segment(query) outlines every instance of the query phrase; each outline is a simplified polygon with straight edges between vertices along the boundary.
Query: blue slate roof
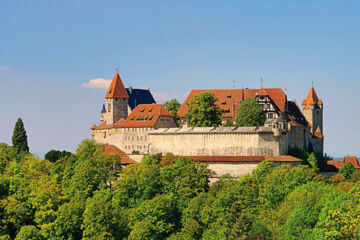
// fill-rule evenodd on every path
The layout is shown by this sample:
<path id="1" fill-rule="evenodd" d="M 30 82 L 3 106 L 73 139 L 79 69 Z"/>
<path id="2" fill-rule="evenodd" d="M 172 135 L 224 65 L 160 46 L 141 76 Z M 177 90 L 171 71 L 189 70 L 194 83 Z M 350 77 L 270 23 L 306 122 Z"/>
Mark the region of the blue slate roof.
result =
<path id="1" fill-rule="evenodd" d="M 142 104 L 151 104 L 156 103 L 150 91 L 151 90 L 141 89 L 126 88 L 126 90 L 129 96 L 128 103 L 132 111 L 137 105 Z"/>

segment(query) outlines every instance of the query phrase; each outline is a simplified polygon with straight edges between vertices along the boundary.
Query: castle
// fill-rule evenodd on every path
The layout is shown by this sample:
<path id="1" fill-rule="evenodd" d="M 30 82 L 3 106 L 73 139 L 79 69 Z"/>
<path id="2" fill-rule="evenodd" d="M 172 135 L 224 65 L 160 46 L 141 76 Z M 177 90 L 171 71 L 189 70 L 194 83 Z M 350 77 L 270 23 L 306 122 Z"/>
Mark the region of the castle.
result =
<path id="1" fill-rule="evenodd" d="M 156 104 L 149 90 L 125 88 L 119 74 L 116 73 L 106 94 L 105 101 L 100 114 L 101 124 L 91 126 L 91 134 L 93 138 L 97 142 L 116 146 L 127 154 L 136 152 L 142 154 L 171 152 L 175 154 L 187 156 L 276 156 L 287 155 L 289 147 L 295 147 L 313 150 L 313 151 L 323 153 L 324 144 L 323 127 L 323 102 L 318 97 L 313 86 L 310 90 L 306 98 L 302 103 L 302 110 L 294 100 L 288 100 L 286 94 L 279 88 L 241 89 L 214 89 L 192 90 L 180 108 L 177 114 L 184 123 L 183 127 L 178 127 L 172 116 L 162 104 Z M 221 109 L 223 123 L 227 120 L 234 121 L 239 106 L 246 98 L 254 98 L 262 106 L 267 118 L 264 126 L 258 127 L 210 127 L 206 128 L 188 127 L 186 123 L 186 113 L 188 109 L 187 105 L 194 96 L 205 91 L 211 91 L 218 99 L 216 103 Z"/>

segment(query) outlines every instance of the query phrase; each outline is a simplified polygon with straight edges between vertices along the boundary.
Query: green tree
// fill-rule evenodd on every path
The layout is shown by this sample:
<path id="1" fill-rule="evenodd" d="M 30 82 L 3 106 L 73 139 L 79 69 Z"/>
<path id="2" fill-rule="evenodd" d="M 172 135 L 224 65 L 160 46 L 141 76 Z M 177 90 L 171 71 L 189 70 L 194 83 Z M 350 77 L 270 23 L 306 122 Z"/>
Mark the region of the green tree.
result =
<path id="1" fill-rule="evenodd" d="M 162 185 L 160 177 L 160 170 L 158 165 L 150 164 L 150 165 L 141 163 L 139 164 L 134 164 L 129 166 L 124 169 L 121 175 L 121 178 L 115 182 L 115 189 L 113 199 L 113 205 L 116 210 L 120 210 L 126 208 L 130 208 L 135 207 L 145 200 L 153 198 L 157 194 L 161 193 L 161 187 Z"/>
<path id="2" fill-rule="evenodd" d="M 238 111 L 236 119 L 236 125 L 239 126 L 260 126 L 264 125 L 266 118 L 265 112 L 263 111 L 262 107 L 258 104 L 256 100 L 252 98 L 247 98 L 247 99 L 243 101 L 238 109 Z"/>
<path id="3" fill-rule="evenodd" d="M 116 219 L 112 209 L 112 193 L 109 188 L 105 190 L 99 191 L 95 194 L 93 198 L 87 200 L 86 207 L 84 212 L 83 217 L 84 218 L 82 227 L 83 231 L 83 239 L 105 239 L 101 237 L 108 235 L 107 236 L 111 239 L 117 239 L 121 239 L 125 237 L 122 229 L 120 228 L 119 219 Z"/>
<path id="4" fill-rule="evenodd" d="M 140 226 L 141 235 L 139 234 L 141 240 L 144 236 L 143 234 L 146 234 L 147 239 L 166 239 L 171 233 L 174 229 L 176 225 L 176 221 L 179 219 L 177 210 L 175 204 L 174 200 L 171 196 L 167 195 L 159 195 L 150 200 L 146 200 L 138 207 L 133 209 L 130 214 L 129 221 L 129 225 L 132 232 L 139 232 L 139 228 Z M 148 228 L 150 232 L 147 231 L 143 233 L 141 229 L 147 224 L 139 225 L 136 223 L 145 223 L 143 222 L 149 223 Z M 130 233 L 130 236 L 134 236 L 134 233 Z"/>
<path id="5" fill-rule="evenodd" d="M 35 240 L 42 240 L 44 239 L 40 232 L 35 226 L 29 225 L 27 226 L 23 226 L 20 231 L 17 235 L 15 239 L 16 240 L 30 240 L 28 239 Z"/>
<path id="6" fill-rule="evenodd" d="M 307 159 L 308 164 L 318 173 L 320 172 L 318 164 L 318 159 L 317 159 L 315 154 L 313 153 L 311 153 Z"/>
<path id="7" fill-rule="evenodd" d="M 212 173 L 207 167 L 207 165 L 193 161 L 193 159 L 185 157 L 177 156 L 175 161 L 173 164 L 166 166 L 161 169 L 161 175 L 163 182 L 163 193 L 172 193 L 179 198 L 178 203 L 180 209 L 184 208 L 189 200 L 198 194 L 202 192 L 206 192 L 209 188 L 209 179 L 212 175 Z"/>
<path id="8" fill-rule="evenodd" d="M 45 159 L 46 159 L 54 163 L 55 162 L 59 159 L 63 157 L 68 157 L 72 155 L 72 153 L 64 150 L 65 151 L 52 150 L 48 152 L 45 155 Z"/>
<path id="9" fill-rule="evenodd" d="M 186 118 L 187 122 L 190 126 L 199 127 L 215 127 L 221 125 L 221 110 L 215 103 L 217 100 L 213 92 L 207 91 L 194 96 L 188 104 L 189 111 L 186 114 Z"/>
<path id="10" fill-rule="evenodd" d="M 350 162 L 347 162 L 340 168 L 339 173 L 340 174 L 344 177 L 345 177 L 346 180 L 350 180 L 351 176 L 353 173 L 355 168 L 354 167 Z"/>
<path id="11" fill-rule="evenodd" d="M 83 219 L 82 214 L 83 216 L 84 208 L 83 203 L 75 200 L 68 203 L 62 205 L 59 209 L 57 213 L 57 217 L 54 223 L 53 223 L 51 235 L 50 239 L 71 239 L 78 240 L 82 239 L 82 234 L 81 227 Z"/>
<path id="12" fill-rule="evenodd" d="M 180 109 L 181 105 L 176 99 L 171 99 L 173 100 L 167 101 L 164 104 L 166 108 L 171 114 L 178 125 L 181 125 L 180 119 L 177 115 L 178 110 Z"/>
<path id="13" fill-rule="evenodd" d="M 25 130 L 23 122 L 21 118 L 18 118 L 14 128 L 12 139 L 13 146 L 17 153 L 19 153 L 23 151 L 28 152 L 29 150 L 27 139 L 26 130 Z"/>

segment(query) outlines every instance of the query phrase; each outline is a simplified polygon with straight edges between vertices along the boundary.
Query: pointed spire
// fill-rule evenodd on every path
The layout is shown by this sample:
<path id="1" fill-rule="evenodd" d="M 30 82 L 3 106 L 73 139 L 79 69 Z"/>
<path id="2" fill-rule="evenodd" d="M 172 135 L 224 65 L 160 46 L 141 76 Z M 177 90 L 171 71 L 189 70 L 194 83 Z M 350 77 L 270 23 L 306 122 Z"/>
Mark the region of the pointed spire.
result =
<path id="1" fill-rule="evenodd" d="M 311 105 L 319 105 L 319 103 L 322 104 L 322 101 L 320 100 L 319 99 L 314 88 L 312 87 L 309 92 L 305 100 L 303 100 L 302 105 L 304 105 L 305 106 L 303 107 L 307 109 L 311 107 Z"/>
<path id="2" fill-rule="evenodd" d="M 105 104 L 103 104 L 102 109 L 100 113 L 106 113 Z"/>
<path id="3" fill-rule="evenodd" d="M 129 97 L 121 79 L 119 73 L 115 73 L 115 74 L 110 86 L 106 95 L 105 98 L 129 98 Z"/>

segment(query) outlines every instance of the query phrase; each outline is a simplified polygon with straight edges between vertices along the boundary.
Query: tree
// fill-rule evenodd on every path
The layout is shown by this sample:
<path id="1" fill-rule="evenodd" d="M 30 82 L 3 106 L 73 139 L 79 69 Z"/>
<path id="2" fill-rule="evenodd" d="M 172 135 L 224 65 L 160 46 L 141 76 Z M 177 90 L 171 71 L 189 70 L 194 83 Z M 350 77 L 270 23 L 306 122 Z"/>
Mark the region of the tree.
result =
<path id="1" fill-rule="evenodd" d="M 354 171 L 354 166 L 349 162 L 347 162 L 340 168 L 339 173 L 340 174 L 344 177 L 347 179 L 345 180 L 349 180 Z"/>
<path id="2" fill-rule="evenodd" d="M 215 103 L 217 100 L 213 92 L 207 91 L 208 92 L 203 92 L 193 97 L 188 105 L 189 110 L 186 114 L 186 118 L 187 122 L 190 126 L 199 127 L 215 127 L 221 125 L 221 110 Z"/>
<path id="3" fill-rule="evenodd" d="M 236 125 L 239 126 L 260 126 L 264 125 L 266 118 L 265 112 L 263 111 L 262 107 L 258 104 L 256 100 L 252 98 L 249 98 L 243 101 L 238 109 L 238 111 L 236 119 Z"/>
<path id="4" fill-rule="evenodd" d="M 164 105 L 165 105 L 166 109 L 170 112 L 177 124 L 179 125 L 181 124 L 180 119 L 177 115 L 178 110 L 180 109 L 181 105 L 176 99 L 173 99 L 169 101 L 166 101 Z"/>
<path id="5" fill-rule="evenodd" d="M 115 210 L 120 210 L 126 208 L 136 207 L 142 202 L 148 199 L 152 198 L 157 194 L 161 192 L 161 187 L 160 170 L 158 166 L 153 164 L 145 164 L 142 163 L 138 164 L 134 164 L 127 167 L 122 172 L 121 176 L 115 184 L 115 189 L 113 199 L 113 205 L 115 208 Z"/>
<path id="6" fill-rule="evenodd" d="M 310 166 L 318 173 L 320 172 L 318 164 L 318 161 L 315 154 L 313 153 L 311 153 L 308 158 L 307 161 Z"/>
<path id="7" fill-rule="evenodd" d="M 18 118 L 14 128 L 12 139 L 13 146 L 17 153 L 19 153 L 23 151 L 28 152 L 29 150 L 27 139 L 26 130 L 25 130 L 23 122 L 21 118 Z"/>
<path id="8" fill-rule="evenodd" d="M 31 225 L 26 225 L 28 226 L 23 226 L 20 231 L 17 235 L 15 239 L 18 240 L 25 240 L 29 239 L 36 240 L 40 240 L 44 239 L 40 232 L 36 227 Z"/>
<path id="9" fill-rule="evenodd" d="M 138 208 L 133 208 L 130 214 L 129 219 L 129 224 L 131 231 L 129 239 L 166 239 L 174 229 L 179 218 L 177 212 L 175 205 L 174 200 L 171 196 L 167 195 L 159 195 L 150 200 L 145 200 Z M 146 230 L 144 233 L 144 228 Z"/>
<path id="10" fill-rule="evenodd" d="M 52 162 L 56 162 L 59 159 L 63 157 L 68 157 L 72 155 L 72 153 L 64 150 L 65 151 L 52 150 L 48 152 L 45 155 L 45 159 L 46 159 Z"/>

